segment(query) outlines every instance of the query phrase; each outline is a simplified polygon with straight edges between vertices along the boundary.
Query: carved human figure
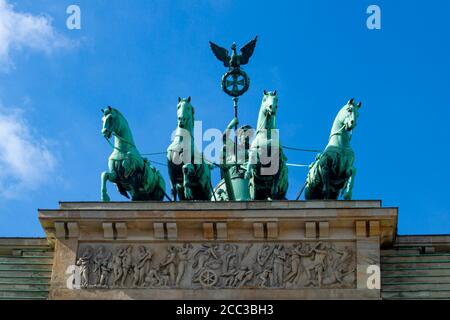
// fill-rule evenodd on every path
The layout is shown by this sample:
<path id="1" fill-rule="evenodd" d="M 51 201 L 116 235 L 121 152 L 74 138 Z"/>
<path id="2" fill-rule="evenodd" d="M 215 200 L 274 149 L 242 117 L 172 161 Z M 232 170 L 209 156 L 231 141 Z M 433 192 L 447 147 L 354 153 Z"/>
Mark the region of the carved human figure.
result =
<path id="1" fill-rule="evenodd" d="M 96 283 L 97 286 L 103 287 L 107 285 L 111 271 L 112 271 L 110 263 L 111 259 L 111 252 L 107 252 L 104 246 L 100 246 L 97 250 L 96 256 L 94 258 L 94 272 L 97 276 Z"/>
<path id="2" fill-rule="evenodd" d="M 298 245 L 294 245 L 291 251 L 291 261 L 290 263 L 291 267 L 290 271 L 287 275 L 285 280 L 288 282 L 293 283 L 297 282 L 298 278 L 300 274 L 300 257 L 304 255 L 303 254 L 301 250 L 302 246 L 302 244 L 296 244 Z"/>
<path id="3" fill-rule="evenodd" d="M 249 156 L 250 140 L 254 133 L 253 128 L 249 125 L 245 125 L 239 128 L 236 133 L 237 139 L 237 146 L 232 139 L 229 138 L 229 134 L 231 129 L 238 125 L 239 122 L 237 118 L 233 118 L 231 122 L 228 125 L 226 130 L 223 135 L 223 140 L 224 144 L 223 149 L 223 153 L 222 157 L 225 157 L 225 164 L 230 166 L 233 172 L 236 173 L 236 166 L 233 171 L 233 165 L 237 164 L 239 169 L 237 170 L 245 173 L 247 167 Z"/>
<path id="4" fill-rule="evenodd" d="M 345 282 L 347 276 L 351 274 L 355 271 L 355 267 L 353 263 L 353 255 L 351 247 L 346 246 L 343 250 L 339 250 L 333 247 L 333 251 L 339 255 L 334 261 L 332 267 L 331 277 L 326 280 L 327 284 L 337 283 L 342 284 Z"/>
<path id="5" fill-rule="evenodd" d="M 135 272 L 133 284 L 135 286 L 143 286 L 145 283 L 145 277 L 149 270 L 151 261 L 153 255 L 150 249 L 148 250 L 143 246 L 139 246 L 138 249 L 138 253 L 137 262 L 135 265 Z"/>
<path id="6" fill-rule="evenodd" d="M 223 257 L 224 261 L 224 272 L 228 272 L 228 271 L 237 267 L 238 261 L 238 246 L 234 244 L 226 244 L 224 249 L 226 253 L 225 253 Z"/>
<path id="7" fill-rule="evenodd" d="M 301 259 L 301 264 L 306 273 L 307 279 L 306 286 L 313 285 L 317 284 L 320 288 L 322 285 L 322 276 L 325 269 L 325 259 L 328 254 L 328 248 L 322 242 L 318 242 L 313 248 L 309 250 L 309 246 L 306 247 L 307 252 L 304 253 L 305 259 Z"/>
<path id="8" fill-rule="evenodd" d="M 133 247 L 129 246 L 124 250 L 122 258 L 122 274 L 121 287 L 125 287 L 128 276 L 132 270 L 132 248 Z"/>
<path id="9" fill-rule="evenodd" d="M 222 273 L 221 276 L 224 280 L 224 286 L 227 287 L 231 287 L 233 286 L 234 280 L 238 272 L 236 268 L 234 267 L 231 268 L 231 269 L 226 272 Z"/>
<path id="10" fill-rule="evenodd" d="M 221 180 L 215 189 L 216 192 L 214 200 L 221 201 L 249 200 L 250 198 L 248 187 L 248 182 L 244 182 L 240 184 L 236 183 L 232 184 L 232 179 L 243 180 L 247 169 L 249 156 L 248 153 L 250 145 L 250 139 L 253 135 L 253 130 L 250 125 L 245 125 L 236 130 L 235 142 L 230 137 L 230 133 L 233 128 L 236 128 L 239 122 L 236 116 L 228 125 L 223 135 L 223 147 L 220 159 L 221 159 Z M 232 189 L 230 193 L 229 187 Z"/>
<path id="11" fill-rule="evenodd" d="M 250 244 L 246 245 L 243 251 L 243 252 L 237 254 L 238 257 L 237 264 L 240 265 L 245 262 L 248 256 L 253 245 L 251 242 Z M 236 244 L 236 249 L 238 252 L 238 247 Z"/>
<path id="12" fill-rule="evenodd" d="M 234 280 L 232 284 L 232 287 L 241 287 L 245 285 L 248 282 L 252 280 L 254 273 L 248 266 L 241 266 L 239 270 L 236 274 L 234 278 Z"/>
<path id="13" fill-rule="evenodd" d="M 159 278 L 159 286 L 166 287 L 170 286 L 169 285 L 170 275 L 168 269 L 161 269 L 159 272 L 158 276 Z"/>
<path id="14" fill-rule="evenodd" d="M 84 250 L 82 255 L 77 261 L 76 265 L 80 267 L 80 273 L 81 281 L 80 285 L 84 288 L 89 286 L 89 281 L 91 262 L 92 257 L 93 253 L 93 250 L 91 246 L 87 246 Z"/>
<path id="15" fill-rule="evenodd" d="M 283 246 L 284 245 L 279 245 L 279 244 L 275 246 L 273 253 L 273 281 L 272 285 L 278 287 L 279 287 L 283 285 L 283 278 L 284 266 L 286 259 L 286 253 Z"/>
<path id="16" fill-rule="evenodd" d="M 325 271 L 326 267 L 325 260 L 328 254 L 327 246 L 325 244 L 321 244 L 319 243 L 313 250 L 315 253 L 315 257 L 316 265 L 314 270 L 317 274 L 318 282 L 319 287 L 322 287 L 323 272 Z"/>
<path id="17" fill-rule="evenodd" d="M 160 268 L 164 271 L 166 271 L 163 273 L 169 276 L 169 285 L 173 286 L 176 282 L 176 272 L 177 268 L 176 263 L 177 251 L 175 246 L 169 246 L 167 250 L 168 250 L 168 253 L 164 261 L 161 263 Z"/>
<path id="18" fill-rule="evenodd" d="M 184 275 L 189 258 L 190 249 L 193 248 L 191 244 L 186 243 L 181 247 L 177 248 L 178 256 L 177 254 L 178 260 L 177 273 L 175 282 L 176 286 L 179 286 Z"/>
<path id="19" fill-rule="evenodd" d="M 199 274 L 204 268 L 209 259 L 215 261 L 219 260 L 219 256 L 217 252 L 218 248 L 218 245 L 211 245 L 203 244 L 202 247 L 194 254 L 195 262 L 193 263 L 194 273 L 194 278 L 197 278 Z"/>
<path id="20" fill-rule="evenodd" d="M 263 287 L 267 287 L 267 284 L 270 284 L 270 280 L 272 276 L 272 268 L 270 267 L 268 267 L 258 274 L 257 278 L 259 281 L 259 286 L 265 288 Z"/>
<path id="21" fill-rule="evenodd" d="M 273 247 L 267 244 L 265 244 L 258 252 L 256 258 L 256 264 L 259 270 L 262 271 L 266 269 L 265 267 L 267 263 L 273 252 Z"/>
<path id="22" fill-rule="evenodd" d="M 161 285 L 162 283 L 161 279 L 156 268 L 151 268 L 145 278 L 145 284 L 143 285 L 147 286 L 156 287 Z"/>
<path id="23" fill-rule="evenodd" d="M 118 286 L 123 275 L 122 264 L 122 259 L 125 249 L 121 249 L 119 248 L 116 252 L 115 256 L 113 257 L 113 261 L 112 265 L 114 278 L 113 283 L 114 286 Z"/>

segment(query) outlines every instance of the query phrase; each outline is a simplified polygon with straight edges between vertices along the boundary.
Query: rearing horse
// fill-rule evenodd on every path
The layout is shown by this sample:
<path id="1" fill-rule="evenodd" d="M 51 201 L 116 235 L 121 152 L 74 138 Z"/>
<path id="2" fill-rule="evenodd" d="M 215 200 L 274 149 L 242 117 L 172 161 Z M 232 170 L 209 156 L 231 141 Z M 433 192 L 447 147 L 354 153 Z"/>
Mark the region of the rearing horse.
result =
<path id="1" fill-rule="evenodd" d="M 278 200 L 285 199 L 288 187 L 288 170 L 286 164 L 287 159 L 283 152 L 278 133 L 276 129 L 276 116 L 278 105 L 277 91 L 269 92 L 264 91 L 263 98 L 259 113 L 257 127 L 256 136 L 250 147 L 248 167 L 245 176 L 249 181 L 249 189 L 251 200 Z"/>
<path id="2" fill-rule="evenodd" d="M 168 170 L 170 178 L 172 191 L 173 200 L 176 201 L 177 197 L 181 200 L 210 200 L 212 193 L 210 166 L 203 160 L 203 154 L 198 152 L 195 147 L 194 140 L 194 108 L 191 103 L 191 96 L 186 99 L 178 98 L 177 113 L 178 125 L 175 134 L 174 139 L 167 149 Z"/>
<path id="3" fill-rule="evenodd" d="M 353 165 L 354 161 L 354 153 L 350 145 L 352 130 L 356 127 L 361 102 L 356 105 L 352 98 L 345 106 L 341 108 L 334 121 L 328 143 L 323 153 L 319 154 L 314 162 L 310 166 L 305 187 L 305 200 L 320 199 L 337 199 L 342 192 L 344 200 L 350 200 L 352 197 L 352 193 L 356 171 Z"/>
<path id="4" fill-rule="evenodd" d="M 101 173 L 101 197 L 102 201 L 110 201 L 110 197 L 107 193 L 106 183 L 108 180 L 116 184 L 120 193 L 129 199 L 128 191 L 131 195 L 133 201 L 162 200 L 165 194 L 165 182 L 159 171 L 149 164 L 148 160 L 141 156 L 135 145 L 131 131 L 125 118 L 117 109 L 109 107 L 101 111 L 103 114 L 102 121 L 103 123 L 102 134 L 110 144 L 109 140 L 113 134 L 115 139 L 113 147 L 113 151 L 109 158 L 108 165 L 110 171 Z"/>

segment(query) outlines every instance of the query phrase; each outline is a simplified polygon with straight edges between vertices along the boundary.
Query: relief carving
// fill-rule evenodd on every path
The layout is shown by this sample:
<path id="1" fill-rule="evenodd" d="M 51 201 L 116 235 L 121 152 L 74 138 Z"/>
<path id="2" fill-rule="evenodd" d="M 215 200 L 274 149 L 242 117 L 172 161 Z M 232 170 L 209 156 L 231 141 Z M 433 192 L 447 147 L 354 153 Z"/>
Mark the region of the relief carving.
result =
<path id="1" fill-rule="evenodd" d="M 308 241 L 292 243 L 214 243 L 200 244 L 196 243 L 120 245 L 106 244 L 99 245 L 89 244 L 81 244 L 76 262 L 80 268 L 81 284 L 82 288 L 170 288 L 174 289 L 219 288 L 284 288 L 288 289 L 305 288 L 355 288 L 355 278 L 356 260 L 354 252 L 354 245 L 350 244 Z"/>

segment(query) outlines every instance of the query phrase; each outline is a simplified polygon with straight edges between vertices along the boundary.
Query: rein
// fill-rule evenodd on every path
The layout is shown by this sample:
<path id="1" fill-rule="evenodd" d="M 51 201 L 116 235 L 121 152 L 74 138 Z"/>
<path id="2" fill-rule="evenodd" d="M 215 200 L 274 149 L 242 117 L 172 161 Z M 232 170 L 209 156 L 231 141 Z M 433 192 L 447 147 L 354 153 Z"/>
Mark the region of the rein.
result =
<path id="1" fill-rule="evenodd" d="M 131 146 L 136 148 L 136 146 L 132 143 L 123 138 L 115 133 L 112 133 L 115 137 L 121 140 L 125 143 L 131 145 Z M 109 139 L 104 136 L 105 139 L 112 148 L 122 153 L 128 153 L 113 145 Z"/>
<path id="2" fill-rule="evenodd" d="M 345 125 L 343 125 L 340 129 L 333 133 L 329 136 L 329 141 L 333 136 L 337 135 L 341 135 L 343 130 L 345 129 Z M 351 140 L 352 135 L 350 132 L 350 135 L 349 140 Z"/>

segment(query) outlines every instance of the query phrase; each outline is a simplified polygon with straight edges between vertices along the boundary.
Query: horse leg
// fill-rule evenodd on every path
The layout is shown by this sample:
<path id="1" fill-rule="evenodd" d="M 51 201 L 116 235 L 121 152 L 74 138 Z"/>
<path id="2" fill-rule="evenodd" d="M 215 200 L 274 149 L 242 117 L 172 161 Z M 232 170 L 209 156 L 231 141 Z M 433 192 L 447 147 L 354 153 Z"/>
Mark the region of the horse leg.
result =
<path id="1" fill-rule="evenodd" d="M 176 173 L 172 166 L 173 166 L 172 162 L 170 161 L 168 161 L 169 180 L 170 180 L 171 188 L 171 193 L 173 201 L 177 201 L 177 182 Z"/>
<path id="2" fill-rule="evenodd" d="M 190 186 L 189 174 L 189 170 L 190 166 L 193 166 L 190 164 L 188 164 L 183 166 L 183 179 L 184 195 L 186 200 L 191 200 L 194 198 L 192 190 Z"/>
<path id="3" fill-rule="evenodd" d="M 275 190 L 272 191 L 272 196 L 274 199 L 281 200 L 286 200 L 286 195 L 288 188 L 288 169 L 285 162 L 287 159 L 281 149 L 280 152 L 280 163 L 279 170 L 276 176 L 275 181 Z"/>
<path id="4" fill-rule="evenodd" d="M 254 165 L 250 163 L 250 160 L 247 166 L 247 168 L 245 172 L 244 179 L 250 180 L 252 177 L 252 173 L 254 169 L 255 166 Z"/>
<path id="5" fill-rule="evenodd" d="M 249 188 L 249 192 L 250 198 L 251 200 L 255 200 L 255 192 L 254 179 L 252 178 L 249 179 L 249 185 L 248 183 Z"/>
<path id="6" fill-rule="evenodd" d="M 287 168 L 283 164 L 280 168 L 280 173 L 276 176 L 272 189 L 271 194 L 272 192 L 272 199 L 277 200 L 286 200 L 286 195 L 288 187 L 287 174 Z"/>
<path id="7" fill-rule="evenodd" d="M 171 180 L 171 193 L 173 201 L 176 201 L 177 199 L 177 193 L 176 182 L 174 185 Z"/>
<path id="8" fill-rule="evenodd" d="M 204 200 L 206 200 L 210 201 L 213 196 L 215 200 L 214 188 L 211 181 L 211 174 L 209 165 L 208 165 L 205 163 L 201 164 L 204 166 L 203 171 L 204 172 L 203 177 L 204 181 L 203 190 L 205 190 L 205 195 Z"/>
<path id="9" fill-rule="evenodd" d="M 326 166 L 324 167 L 320 167 L 320 172 L 322 184 L 322 195 L 324 200 L 330 199 L 330 175 L 329 170 Z"/>
<path id="10" fill-rule="evenodd" d="M 274 182 L 271 188 L 269 198 L 271 198 L 267 200 L 280 200 L 279 197 L 279 190 L 278 186 L 277 181 L 274 181 Z"/>
<path id="11" fill-rule="evenodd" d="M 344 189 L 344 193 L 343 196 L 344 200 L 351 200 L 352 198 L 352 193 L 354 185 L 354 181 L 356 173 L 356 169 L 357 168 L 353 167 L 349 170 L 351 171 L 350 176 L 347 181 Z"/>
<path id="12" fill-rule="evenodd" d="M 310 183 L 307 183 L 304 190 L 304 194 L 305 200 L 312 200 L 313 198 L 313 196 L 311 188 L 309 184 Z"/>
<path id="13" fill-rule="evenodd" d="M 189 186 L 189 182 L 184 182 L 184 198 L 187 200 L 193 200 L 194 196 L 193 195 L 192 189 Z"/>
<path id="14" fill-rule="evenodd" d="M 164 201 L 163 200 L 165 196 L 166 185 L 164 180 L 159 171 L 158 170 L 156 175 L 157 183 L 157 188 L 159 188 L 159 192 L 157 192 L 157 196 L 156 196 L 155 200 L 162 201 Z"/>
<path id="15" fill-rule="evenodd" d="M 110 172 L 106 172 L 106 171 L 101 174 L 101 200 L 104 202 L 109 202 L 110 200 L 110 198 L 107 192 L 106 182 L 109 180 L 109 181 L 113 182 L 115 179 L 115 174 Z"/>

